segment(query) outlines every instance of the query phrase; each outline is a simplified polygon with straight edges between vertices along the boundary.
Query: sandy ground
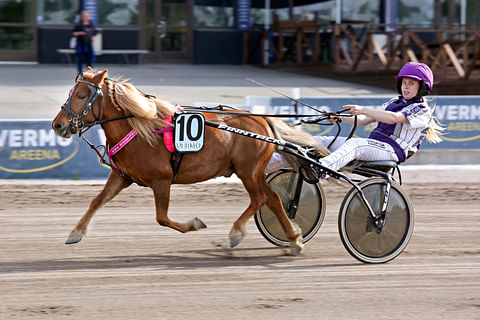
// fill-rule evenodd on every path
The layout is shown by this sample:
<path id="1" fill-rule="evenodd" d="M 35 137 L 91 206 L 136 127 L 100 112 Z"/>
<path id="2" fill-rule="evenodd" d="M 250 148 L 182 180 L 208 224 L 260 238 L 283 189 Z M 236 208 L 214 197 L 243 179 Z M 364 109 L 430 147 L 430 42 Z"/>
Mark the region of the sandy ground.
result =
<path id="1" fill-rule="evenodd" d="M 326 186 L 328 207 L 325 220 L 317 235 L 307 244 L 302 254 L 296 257 L 285 256 L 284 251 L 269 244 L 258 232 L 252 219 L 248 225 L 249 234 L 239 246 L 231 251 L 225 249 L 231 224 L 249 203 L 241 185 L 234 183 L 206 183 L 173 187 L 170 215 L 174 220 L 185 221 L 198 215 L 209 228 L 184 235 L 157 225 L 154 218 L 153 198 L 149 189 L 133 186 L 123 192 L 96 215 L 86 238 L 79 244 L 67 246 L 63 244 L 69 232 L 85 210 L 90 200 L 102 187 L 101 182 L 1 181 L 0 189 L 0 319 L 310 319 L 480 319 L 480 171 L 404 172 L 404 186 L 414 202 L 416 217 L 415 232 L 405 251 L 393 261 L 382 265 L 368 265 L 355 261 L 343 248 L 337 230 L 337 213 L 346 188 L 330 183 Z"/>

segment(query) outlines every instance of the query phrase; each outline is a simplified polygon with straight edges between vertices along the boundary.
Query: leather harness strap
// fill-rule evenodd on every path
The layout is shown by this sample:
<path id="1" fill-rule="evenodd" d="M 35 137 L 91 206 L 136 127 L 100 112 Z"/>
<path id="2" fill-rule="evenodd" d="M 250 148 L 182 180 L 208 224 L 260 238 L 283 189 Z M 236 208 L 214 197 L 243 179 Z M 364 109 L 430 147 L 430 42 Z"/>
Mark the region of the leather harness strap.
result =
<path id="1" fill-rule="evenodd" d="M 184 153 L 179 152 L 176 150 L 172 153 L 171 158 L 171 165 L 173 174 L 173 178 L 172 179 L 171 184 L 174 184 L 176 180 L 177 176 L 183 157 Z"/>

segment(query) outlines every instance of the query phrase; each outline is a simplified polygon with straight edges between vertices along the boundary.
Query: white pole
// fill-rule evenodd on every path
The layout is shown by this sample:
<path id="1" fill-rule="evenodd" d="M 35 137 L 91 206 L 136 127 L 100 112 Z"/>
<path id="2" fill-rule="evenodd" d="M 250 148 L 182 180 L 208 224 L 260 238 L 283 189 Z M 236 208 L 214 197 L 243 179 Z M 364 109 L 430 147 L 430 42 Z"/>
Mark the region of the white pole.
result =
<path id="1" fill-rule="evenodd" d="M 461 25 L 465 25 L 466 23 L 466 11 L 467 5 L 466 0 L 461 0 L 461 16 L 460 23 Z"/>
<path id="2" fill-rule="evenodd" d="M 464 30 L 466 29 L 466 13 L 467 5 L 466 0 L 461 0 L 461 14 L 460 21 L 461 29 Z M 464 41 L 467 37 L 467 35 L 465 34 L 463 34 L 462 38 Z"/>
<path id="3" fill-rule="evenodd" d="M 298 107 L 298 103 L 297 101 L 299 100 L 301 96 L 300 93 L 300 88 L 291 88 L 291 95 L 293 99 L 298 100 L 296 101 L 294 101 L 293 104 L 295 112 L 295 114 L 298 114 L 299 112 Z M 300 129 L 301 126 L 296 127 L 299 129 Z M 296 118 L 297 120 L 297 117 Z"/>
<path id="4" fill-rule="evenodd" d="M 301 96 L 300 93 L 300 88 L 291 88 L 291 95 L 294 99 L 299 100 Z"/>
<path id="5" fill-rule="evenodd" d="M 264 65 L 268 65 L 269 63 L 269 39 L 270 19 L 270 0 L 265 0 L 265 16 L 264 18 L 265 22 L 264 27 L 266 35 L 266 37 L 264 40 Z"/>
<path id="6" fill-rule="evenodd" d="M 341 24 L 342 20 L 342 0 L 336 0 L 336 24 Z"/>

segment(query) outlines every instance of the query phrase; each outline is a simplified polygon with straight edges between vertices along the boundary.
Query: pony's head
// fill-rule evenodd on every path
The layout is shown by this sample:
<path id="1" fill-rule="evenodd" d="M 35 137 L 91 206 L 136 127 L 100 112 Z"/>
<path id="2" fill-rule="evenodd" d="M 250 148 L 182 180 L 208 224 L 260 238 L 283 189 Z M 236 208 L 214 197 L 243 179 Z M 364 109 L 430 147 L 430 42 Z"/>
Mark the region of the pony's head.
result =
<path id="1" fill-rule="evenodd" d="M 93 125 L 117 119 L 125 116 L 128 125 L 136 131 L 139 137 L 146 140 L 151 145 L 157 144 L 158 138 L 152 132 L 170 124 L 165 120 L 167 116 L 172 116 L 176 110 L 175 106 L 161 99 L 146 95 L 125 80 L 113 80 L 107 78 L 107 70 L 96 73 L 88 66 L 86 72 L 78 76 L 66 102 L 62 105 L 61 110 L 52 122 L 52 127 L 57 135 L 68 139 L 73 134 L 80 134 Z"/>
<path id="2" fill-rule="evenodd" d="M 78 134 L 83 128 L 88 128 L 90 124 L 100 119 L 102 110 L 102 102 L 103 98 L 102 87 L 107 76 L 107 70 L 95 74 L 92 68 L 87 67 L 87 70 L 76 78 L 74 86 L 73 86 L 65 103 L 61 106 L 61 110 L 57 115 L 52 122 L 52 127 L 57 135 L 68 139 L 72 134 Z"/>

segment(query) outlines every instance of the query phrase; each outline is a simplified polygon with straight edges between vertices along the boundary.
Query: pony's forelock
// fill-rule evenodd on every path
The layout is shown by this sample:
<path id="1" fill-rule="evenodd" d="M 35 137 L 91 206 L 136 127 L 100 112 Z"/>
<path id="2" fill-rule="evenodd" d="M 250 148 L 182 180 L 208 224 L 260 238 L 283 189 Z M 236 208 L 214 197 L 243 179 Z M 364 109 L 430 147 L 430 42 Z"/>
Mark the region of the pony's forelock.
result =
<path id="1" fill-rule="evenodd" d="M 96 72 L 91 68 L 87 68 L 82 74 L 82 76 L 87 78 L 88 79 L 92 79 L 96 74 Z"/>

